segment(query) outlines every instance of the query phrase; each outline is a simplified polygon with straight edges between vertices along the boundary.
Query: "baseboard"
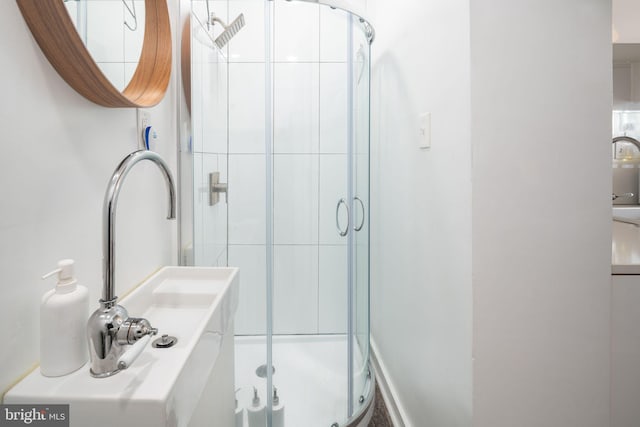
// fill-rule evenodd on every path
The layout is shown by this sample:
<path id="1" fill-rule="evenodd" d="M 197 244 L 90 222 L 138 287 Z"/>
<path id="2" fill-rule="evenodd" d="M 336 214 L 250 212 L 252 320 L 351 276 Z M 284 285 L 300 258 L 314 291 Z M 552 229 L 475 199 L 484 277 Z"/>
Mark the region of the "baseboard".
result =
<path id="1" fill-rule="evenodd" d="M 375 373 L 377 385 L 379 386 L 381 394 L 388 411 L 394 427 L 412 427 L 409 421 L 404 408 L 398 398 L 397 390 L 388 374 L 385 364 L 379 354 L 378 348 L 373 338 L 370 336 L 371 356 L 371 363 Z"/>

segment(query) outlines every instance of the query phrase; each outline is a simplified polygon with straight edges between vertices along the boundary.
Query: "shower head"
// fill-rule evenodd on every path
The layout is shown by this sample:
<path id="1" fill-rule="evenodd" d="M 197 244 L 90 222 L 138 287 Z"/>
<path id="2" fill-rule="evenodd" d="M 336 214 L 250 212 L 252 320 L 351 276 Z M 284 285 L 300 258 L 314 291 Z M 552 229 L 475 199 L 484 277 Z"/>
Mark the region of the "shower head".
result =
<path id="1" fill-rule="evenodd" d="M 245 24 L 244 15 L 241 13 L 237 18 L 228 25 L 218 18 L 214 16 L 211 17 L 211 21 L 220 23 L 223 26 L 224 30 L 214 41 L 214 42 L 219 49 L 221 49 L 243 28 Z"/>

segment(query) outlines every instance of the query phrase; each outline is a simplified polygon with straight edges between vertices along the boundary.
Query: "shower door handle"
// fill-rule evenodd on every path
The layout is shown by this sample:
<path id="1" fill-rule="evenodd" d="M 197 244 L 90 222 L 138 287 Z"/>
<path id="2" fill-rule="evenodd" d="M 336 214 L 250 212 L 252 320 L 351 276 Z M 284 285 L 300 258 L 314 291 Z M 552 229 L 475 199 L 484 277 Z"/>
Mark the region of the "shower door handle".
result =
<path id="1" fill-rule="evenodd" d="M 348 234 L 350 225 L 350 218 L 349 207 L 345 199 L 341 198 L 338 203 L 336 207 L 336 226 L 339 234 L 342 238 Z M 340 226 L 339 216 L 340 208 L 341 205 L 344 205 L 347 210 L 347 224 L 345 228 L 343 230 Z"/>
<path id="2" fill-rule="evenodd" d="M 360 205 L 362 210 L 362 218 L 360 223 L 358 226 L 354 226 L 354 230 L 358 232 L 358 231 L 362 230 L 363 227 L 365 222 L 365 209 L 363 201 L 357 196 L 353 199 L 358 202 L 359 202 Z"/>

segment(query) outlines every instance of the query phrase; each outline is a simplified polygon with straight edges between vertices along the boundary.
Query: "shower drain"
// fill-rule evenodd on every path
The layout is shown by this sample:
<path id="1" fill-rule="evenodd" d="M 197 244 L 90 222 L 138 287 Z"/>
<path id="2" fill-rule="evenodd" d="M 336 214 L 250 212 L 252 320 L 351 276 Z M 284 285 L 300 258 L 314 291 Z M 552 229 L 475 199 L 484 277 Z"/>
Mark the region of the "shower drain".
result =
<path id="1" fill-rule="evenodd" d="M 259 366 L 258 366 L 255 372 L 258 377 L 262 378 L 266 378 L 267 376 L 267 368 L 266 364 L 264 364 Z M 272 366 L 272 370 L 271 372 L 273 376 L 275 373 L 275 367 Z"/>

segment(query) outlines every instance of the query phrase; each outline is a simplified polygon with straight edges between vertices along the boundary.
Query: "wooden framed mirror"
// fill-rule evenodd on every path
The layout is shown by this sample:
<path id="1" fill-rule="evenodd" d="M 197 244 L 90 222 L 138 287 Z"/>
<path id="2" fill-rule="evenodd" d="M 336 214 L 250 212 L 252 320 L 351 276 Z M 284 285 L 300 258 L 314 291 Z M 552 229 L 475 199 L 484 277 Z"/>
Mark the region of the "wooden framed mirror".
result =
<path id="1" fill-rule="evenodd" d="M 145 0 L 145 26 L 143 46 L 139 62 L 131 81 L 121 93 L 102 72 L 93 59 L 79 35 L 69 14 L 62 0 L 16 0 L 20 10 L 28 26 L 41 49 L 49 61 L 64 80 L 79 93 L 94 103 L 108 107 L 121 107 L 144 108 L 154 106 L 164 97 L 170 78 L 172 62 L 172 41 L 167 0 Z"/>

